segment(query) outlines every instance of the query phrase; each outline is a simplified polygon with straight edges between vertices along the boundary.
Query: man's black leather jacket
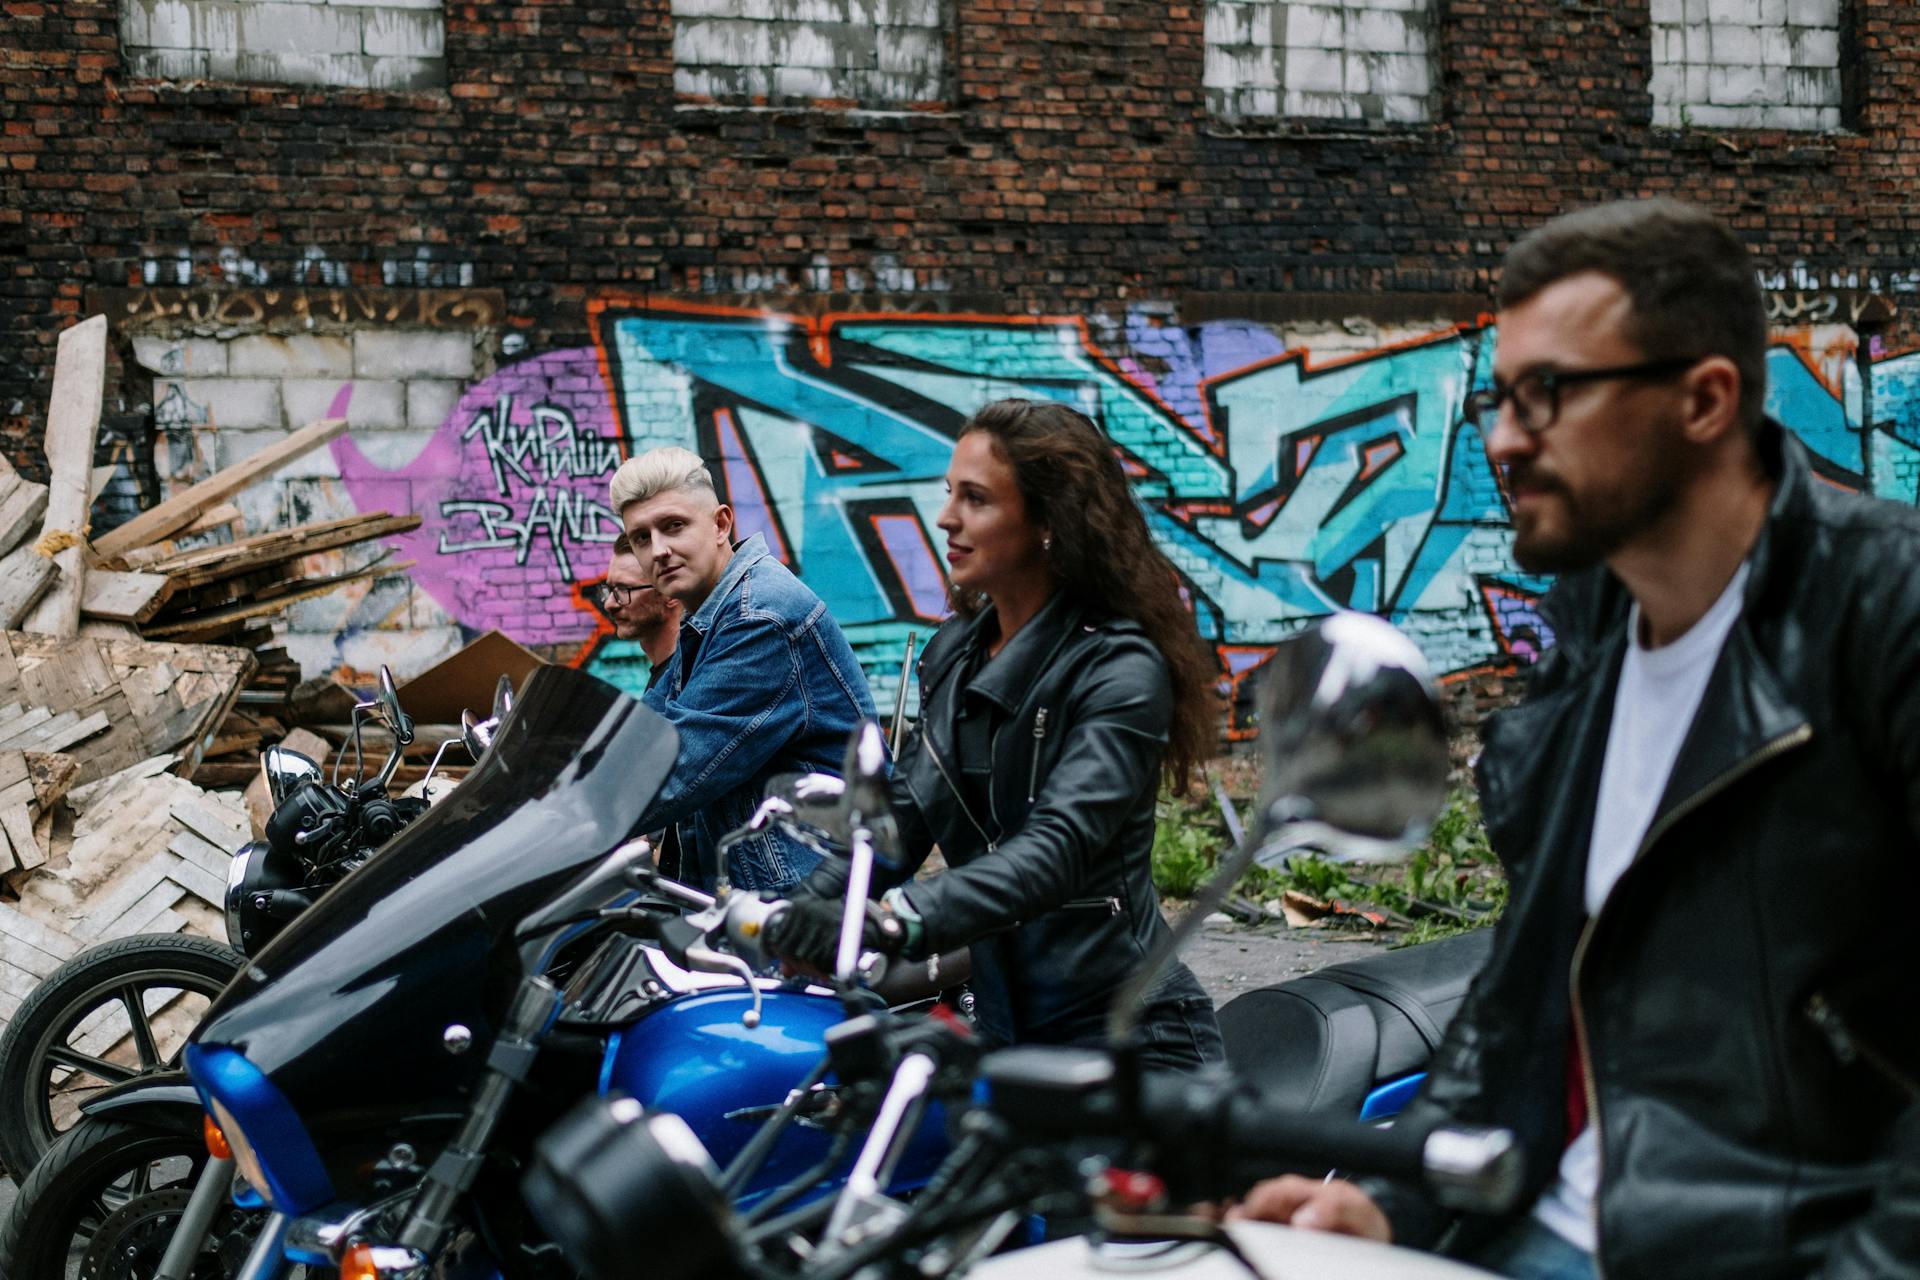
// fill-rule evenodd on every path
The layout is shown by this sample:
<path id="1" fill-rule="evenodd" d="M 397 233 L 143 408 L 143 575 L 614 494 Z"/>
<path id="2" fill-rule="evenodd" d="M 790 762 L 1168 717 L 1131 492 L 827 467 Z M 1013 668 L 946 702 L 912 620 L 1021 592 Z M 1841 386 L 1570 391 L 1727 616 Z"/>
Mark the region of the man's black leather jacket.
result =
<path id="1" fill-rule="evenodd" d="M 1402 1122 L 1439 1115 L 1516 1129 L 1529 1159 L 1530 1197 L 1552 1183 L 1567 1139 L 1568 1044 L 1584 1059 L 1600 1149 L 1599 1268 L 1606 1278 L 1920 1277 L 1920 991 L 1910 915 L 1920 898 L 1920 513 L 1839 492 L 1814 475 L 1805 448 L 1769 422 L 1761 451 L 1778 486 L 1751 557 L 1744 612 L 1730 634 L 1642 847 L 1594 919 L 1584 921 L 1583 870 L 1630 603 L 1622 585 L 1603 569 L 1564 578 L 1546 602 L 1557 641 L 1534 673 L 1525 702 L 1491 720 L 1477 773 L 1489 835 L 1510 876 L 1511 898 L 1485 969 L 1450 1028 L 1423 1092 Z M 1400 1240 L 1422 1244 L 1443 1224 L 1428 1206 L 1404 1192 L 1381 1193 Z M 1462 1223 L 1461 1251 L 1499 1223 Z"/>
<path id="2" fill-rule="evenodd" d="M 926 923 L 922 949 L 933 953 L 972 943 L 973 983 L 984 1028 L 994 1039 L 1045 1042 L 1096 1037 L 1108 1001 L 1165 931 L 1149 867 L 1160 771 L 1172 716 L 1172 695 L 1164 663 L 1139 626 L 1127 619 L 1091 616 L 1061 592 L 973 677 L 969 689 L 993 704 L 990 783 L 984 807 L 964 800 L 955 732 L 966 664 L 960 660 L 993 613 L 949 621 L 930 639 L 919 664 L 921 717 L 894 764 L 893 802 L 907 864 L 885 880 L 903 882 L 938 843 L 949 870 L 913 884 L 907 895 Z M 1158 989 L 1161 1000 L 1206 999 L 1184 966 L 1176 966 Z"/>

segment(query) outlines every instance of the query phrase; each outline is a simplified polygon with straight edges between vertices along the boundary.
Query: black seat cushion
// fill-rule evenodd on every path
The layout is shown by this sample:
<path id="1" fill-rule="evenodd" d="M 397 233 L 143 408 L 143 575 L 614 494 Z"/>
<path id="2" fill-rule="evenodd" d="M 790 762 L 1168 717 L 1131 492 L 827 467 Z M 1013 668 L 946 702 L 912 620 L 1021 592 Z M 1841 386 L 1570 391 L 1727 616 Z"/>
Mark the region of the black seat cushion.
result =
<path id="1" fill-rule="evenodd" d="M 1492 930 L 1478 931 L 1338 964 L 1281 984 L 1245 993 L 1222 1006 L 1218 1015 L 1230 1066 L 1238 1078 L 1251 1082 L 1280 1107 L 1331 1114 L 1356 1115 L 1374 1085 L 1422 1069 L 1488 954 Z"/>

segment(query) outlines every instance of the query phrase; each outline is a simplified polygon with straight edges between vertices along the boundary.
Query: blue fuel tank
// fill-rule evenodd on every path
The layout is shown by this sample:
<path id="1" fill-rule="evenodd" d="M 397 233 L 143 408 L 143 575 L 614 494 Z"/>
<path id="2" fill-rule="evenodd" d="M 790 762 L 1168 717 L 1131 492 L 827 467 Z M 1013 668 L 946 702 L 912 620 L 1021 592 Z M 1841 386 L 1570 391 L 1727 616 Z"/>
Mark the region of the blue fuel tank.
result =
<path id="1" fill-rule="evenodd" d="M 780 1106 L 824 1056 L 826 1030 L 847 1017 L 836 997 L 802 992 L 763 992 L 761 1025 L 749 1030 L 741 1021 L 752 1000 L 744 991 L 723 990 L 683 996 L 658 1007 L 611 1038 L 601 1072 L 600 1093 L 629 1095 L 649 1109 L 674 1113 L 686 1121 L 723 1169 L 754 1136 L 771 1109 Z M 738 1201 L 743 1208 L 821 1162 L 829 1152 L 830 1134 L 798 1122 L 788 1127 Z M 924 1183 L 947 1150 L 944 1113 L 938 1105 L 930 1107 L 897 1170 L 891 1190 L 908 1190 Z M 835 1186 L 850 1168 L 860 1145 L 852 1142 L 830 1181 Z"/>

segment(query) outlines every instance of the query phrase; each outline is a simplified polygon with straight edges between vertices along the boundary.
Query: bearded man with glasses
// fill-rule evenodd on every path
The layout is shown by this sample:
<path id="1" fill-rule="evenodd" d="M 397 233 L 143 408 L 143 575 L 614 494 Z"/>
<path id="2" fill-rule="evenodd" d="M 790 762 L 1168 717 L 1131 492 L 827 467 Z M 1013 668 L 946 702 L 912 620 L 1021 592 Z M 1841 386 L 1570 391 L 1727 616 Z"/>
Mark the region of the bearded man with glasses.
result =
<path id="1" fill-rule="evenodd" d="M 642 566 L 624 532 L 616 540 L 604 582 L 590 590 L 590 599 L 609 621 L 618 639 L 638 642 L 649 663 L 647 687 L 652 689 L 676 648 L 683 611 L 680 601 L 659 591 L 647 580 Z"/>
<path id="2" fill-rule="evenodd" d="M 1730 229 L 1693 206 L 1660 200 L 1603 206 L 1556 219 L 1514 245 L 1503 268 L 1493 380 L 1465 403 L 1511 500 L 1514 557 L 1526 569 L 1563 575 L 1542 607 L 1556 634 L 1520 705 L 1490 721 L 1477 774 L 1488 834 L 1512 889 L 1487 965 L 1449 1029 L 1421 1095 L 1396 1123 L 1462 1122 L 1512 1128 L 1528 1157 L 1528 1194 L 1511 1217 L 1452 1220 L 1406 1189 L 1285 1178 L 1256 1186 L 1241 1211 L 1305 1227 L 1432 1245 L 1509 1276 L 1545 1280 L 1920 1277 L 1920 1012 L 1908 939 L 1872 916 L 1875 906 L 1914 901 L 1920 861 L 1920 513 L 1824 484 L 1802 444 L 1764 416 L 1766 321 L 1754 265 Z"/>

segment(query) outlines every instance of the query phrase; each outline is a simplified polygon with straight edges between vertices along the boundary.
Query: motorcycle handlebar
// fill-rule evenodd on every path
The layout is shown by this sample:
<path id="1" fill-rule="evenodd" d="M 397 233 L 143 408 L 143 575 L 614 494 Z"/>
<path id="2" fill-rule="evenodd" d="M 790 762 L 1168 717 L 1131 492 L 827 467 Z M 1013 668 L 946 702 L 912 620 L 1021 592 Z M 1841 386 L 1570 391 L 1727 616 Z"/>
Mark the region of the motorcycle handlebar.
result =
<path id="1" fill-rule="evenodd" d="M 1351 1118 L 1298 1113 L 1276 1105 L 1249 1087 L 1225 1085 L 1218 1076 L 1162 1072 L 1129 1073 L 1114 1056 L 1099 1051 L 1025 1048 L 993 1054 L 983 1066 L 993 1109 L 1023 1127 L 1061 1137 L 1102 1136 L 1146 1140 L 1216 1177 L 1225 1171 L 1249 1179 L 1289 1170 L 1330 1167 L 1346 1174 L 1371 1175 L 1418 1184 L 1448 1208 L 1485 1213 L 1507 1212 L 1519 1198 L 1523 1176 L 1522 1155 L 1511 1131 L 1448 1126 L 1379 1128 Z"/>

